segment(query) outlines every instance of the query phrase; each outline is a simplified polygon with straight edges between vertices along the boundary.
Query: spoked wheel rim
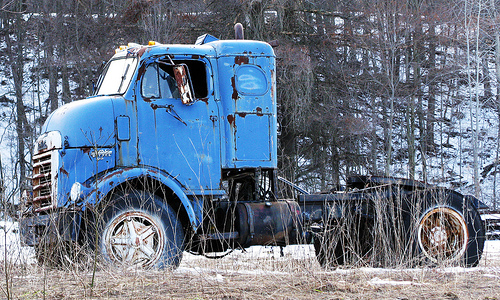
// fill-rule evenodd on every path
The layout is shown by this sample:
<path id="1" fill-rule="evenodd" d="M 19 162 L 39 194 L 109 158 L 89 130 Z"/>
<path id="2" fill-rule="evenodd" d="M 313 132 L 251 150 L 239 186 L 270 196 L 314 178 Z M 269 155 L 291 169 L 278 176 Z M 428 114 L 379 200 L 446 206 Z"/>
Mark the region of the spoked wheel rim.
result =
<path id="1" fill-rule="evenodd" d="M 435 207 L 428 211 L 420 220 L 418 228 L 418 241 L 420 248 L 425 256 L 435 263 L 446 262 L 452 262 L 457 260 L 463 256 L 467 249 L 468 231 L 464 217 L 460 213 L 453 209 L 448 207 Z"/>
<path id="2" fill-rule="evenodd" d="M 110 259 L 114 262 L 129 266 L 133 265 L 135 266 L 146 267 L 155 265 L 161 257 L 165 243 L 165 238 L 161 224 L 155 218 L 148 214 L 140 211 L 131 211 L 116 216 L 105 230 L 103 240 Z"/>

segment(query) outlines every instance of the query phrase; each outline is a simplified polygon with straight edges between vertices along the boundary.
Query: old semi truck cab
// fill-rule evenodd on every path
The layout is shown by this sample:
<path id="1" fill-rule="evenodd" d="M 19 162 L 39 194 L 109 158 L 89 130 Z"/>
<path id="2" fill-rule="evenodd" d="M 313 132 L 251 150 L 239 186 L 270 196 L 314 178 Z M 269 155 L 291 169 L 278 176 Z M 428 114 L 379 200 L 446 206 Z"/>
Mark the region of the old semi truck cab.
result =
<path id="1" fill-rule="evenodd" d="M 263 42 L 244 40 L 221 41 L 206 34 L 193 45 L 164 45 L 154 42 L 144 45 L 131 44 L 121 47 L 107 64 L 98 82 L 95 96 L 62 106 L 49 116 L 36 143 L 33 160 L 33 195 L 27 198 L 22 225 L 25 243 L 36 247 L 56 239 L 77 242 L 90 231 L 99 232 L 106 229 L 120 211 L 105 214 L 110 209 L 106 204 L 116 197 L 140 192 L 145 200 L 161 207 L 169 217 L 175 216 L 182 235 L 182 247 L 186 247 L 186 235 L 192 240 L 195 233 L 201 235 L 194 247 L 202 252 L 199 244 L 218 239 L 215 233 L 222 233 L 241 244 L 251 244 L 255 236 L 255 228 L 247 229 L 245 236 L 236 232 L 235 220 L 231 220 L 233 228 L 228 228 L 229 224 L 212 224 L 202 229 L 205 219 L 237 209 L 248 224 L 248 215 L 255 216 L 252 210 L 272 206 L 277 164 L 276 92 L 275 87 L 275 56 L 271 46 Z M 102 245 L 102 250 L 110 259 L 125 260 L 115 253 L 112 245 Z M 133 226 L 149 227 L 155 222 L 137 217 Z M 103 228 L 90 228 L 98 217 L 103 217 Z M 144 261 L 155 266 L 163 256 L 160 252 L 155 258 Z M 286 203 L 280 205 L 279 211 L 294 205 Z M 276 242 L 275 237 L 270 237 L 264 242 Z M 240 207 L 236 202 L 250 202 Z M 218 229 L 210 234 L 206 228 Z M 158 225 L 160 232 L 167 225 Z"/>

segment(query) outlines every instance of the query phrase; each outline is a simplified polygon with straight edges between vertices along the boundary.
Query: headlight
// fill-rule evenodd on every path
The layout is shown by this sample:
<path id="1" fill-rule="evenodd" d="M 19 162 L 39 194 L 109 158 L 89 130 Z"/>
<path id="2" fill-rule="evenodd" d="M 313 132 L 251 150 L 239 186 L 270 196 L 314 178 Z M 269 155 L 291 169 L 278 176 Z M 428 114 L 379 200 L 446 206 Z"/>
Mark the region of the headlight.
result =
<path id="1" fill-rule="evenodd" d="M 83 186 L 79 182 L 75 182 L 72 186 L 71 188 L 70 197 L 73 202 L 78 202 L 78 201 L 82 195 Z"/>

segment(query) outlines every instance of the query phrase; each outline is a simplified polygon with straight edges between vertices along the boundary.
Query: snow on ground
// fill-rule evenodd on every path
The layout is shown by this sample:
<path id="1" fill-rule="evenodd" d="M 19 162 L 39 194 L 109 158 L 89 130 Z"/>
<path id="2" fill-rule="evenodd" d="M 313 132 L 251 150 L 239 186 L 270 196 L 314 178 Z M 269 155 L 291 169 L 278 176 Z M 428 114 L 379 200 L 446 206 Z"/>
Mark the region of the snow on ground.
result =
<path id="1" fill-rule="evenodd" d="M 20 238 L 19 233 L 19 225 L 17 222 L 3 221 L 0 221 L 0 260 L 5 261 L 16 264 L 29 263 L 27 264 L 35 263 L 34 249 L 30 247 L 25 247 L 21 246 Z"/>
<path id="2" fill-rule="evenodd" d="M 339 269 L 332 271 L 321 271 L 315 259 L 314 249 L 312 245 L 293 245 L 282 248 L 265 246 L 253 246 L 244 250 L 236 250 L 221 259 L 209 259 L 202 256 L 189 254 L 185 251 L 180 267 L 175 271 L 182 274 L 204 276 L 208 281 L 224 282 L 227 275 L 250 275 L 267 274 L 284 275 L 304 271 L 346 273 L 352 272 L 352 269 Z M 367 267 L 354 269 L 356 271 L 366 273 L 370 279 L 366 282 L 371 285 L 416 285 L 415 281 L 404 281 L 385 279 L 385 275 L 399 272 L 412 273 L 417 277 L 421 274 L 427 272 L 457 273 L 480 272 L 484 277 L 500 278 L 500 240 L 486 241 L 482 259 L 478 267 L 472 268 L 450 267 L 432 268 L 395 269 L 371 268 Z M 0 221 L 0 261 L 16 264 L 36 264 L 33 248 L 22 246 L 20 242 L 18 222 Z"/>
<path id="3" fill-rule="evenodd" d="M 484 265 L 486 267 L 490 266 L 490 264 L 496 267 L 500 270 L 500 240 L 489 240 L 491 241 L 486 241 L 484 250 L 482 260 L 480 265 Z"/>
<path id="4" fill-rule="evenodd" d="M 190 276 L 202 276 L 206 280 L 212 282 L 230 282 L 232 277 L 236 275 L 283 275 L 287 276 L 299 273 L 316 273 L 346 276 L 354 274 L 361 274 L 368 284 L 372 286 L 418 286 L 431 284 L 422 279 L 435 276 L 439 277 L 445 274 L 452 276 L 458 276 L 462 274 L 472 274 L 489 278 L 500 279 L 500 240 L 486 241 L 482 259 L 478 267 L 471 268 L 455 267 L 428 267 L 406 268 L 375 268 L 371 267 L 349 268 L 341 268 L 326 271 L 320 268 L 315 258 L 313 245 L 296 245 L 284 247 L 282 254 L 279 247 L 272 247 L 254 246 L 244 250 L 238 250 L 219 260 L 210 260 L 202 256 L 198 256 L 185 253 L 181 264 L 176 272 Z"/>
<path id="5" fill-rule="evenodd" d="M 413 281 L 399 281 L 393 280 L 381 279 L 378 277 L 374 277 L 368 281 L 369 284 L 374 285 L 422 285 L 422 283 L 418 283 Z"/>

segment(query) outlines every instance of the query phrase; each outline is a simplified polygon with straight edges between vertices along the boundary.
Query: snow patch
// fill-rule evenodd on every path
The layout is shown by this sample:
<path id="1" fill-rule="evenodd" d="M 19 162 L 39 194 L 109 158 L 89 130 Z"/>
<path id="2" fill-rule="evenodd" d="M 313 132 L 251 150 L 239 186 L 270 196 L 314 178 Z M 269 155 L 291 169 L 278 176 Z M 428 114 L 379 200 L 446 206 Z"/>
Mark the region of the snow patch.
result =
<path id="1" fill-rule="evenodd" d="M 382 279 L 375 277 L 368 281 L 369 284 L 374 285 L 417 285 L 419 286 L 423 284 L 410 281 L 399 281 Z"/>
<path id="2" fill-rule="evenodd" d="M 20 237 L 19 232 L 19 225 L 17 222 L 5 221 L 0 221 L 0 260 L 15 264 L 32 264 L 36 262 L 34 250 L 32 247 L 26 247 L 21 245 Z"/>

